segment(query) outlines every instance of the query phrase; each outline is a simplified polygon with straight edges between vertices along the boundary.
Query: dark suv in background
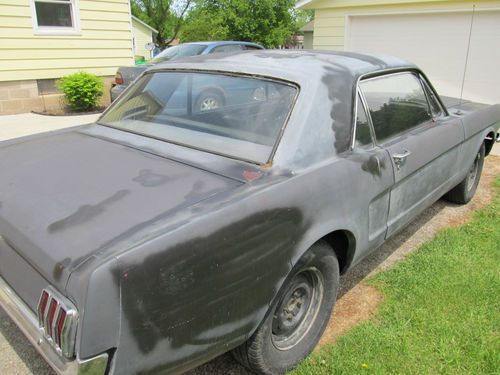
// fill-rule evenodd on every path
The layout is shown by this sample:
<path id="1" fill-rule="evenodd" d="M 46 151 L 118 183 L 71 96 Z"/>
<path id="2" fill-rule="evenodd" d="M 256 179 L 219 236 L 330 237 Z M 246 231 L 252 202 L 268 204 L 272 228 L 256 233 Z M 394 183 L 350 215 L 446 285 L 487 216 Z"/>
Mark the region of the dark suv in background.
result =
<path id="1" fill-rule="evenodd" d="M 186 57 L 216 53 L 233 52 L 249 50 L 256 50 L 265 49 L 262 46 L 254 43 L 238 41 L 213 41 L 209 42 L 199 42 L 187 43 L 168 48 L 163 51 L 146 64 L 134 66 L 119 67 L 115 76 L 115 81 L 111 89 L 111 101 L 113 101 L 124 91 L 127 86 L 145 70 L 149 67 L 165 61 L 171 61 Z"/>

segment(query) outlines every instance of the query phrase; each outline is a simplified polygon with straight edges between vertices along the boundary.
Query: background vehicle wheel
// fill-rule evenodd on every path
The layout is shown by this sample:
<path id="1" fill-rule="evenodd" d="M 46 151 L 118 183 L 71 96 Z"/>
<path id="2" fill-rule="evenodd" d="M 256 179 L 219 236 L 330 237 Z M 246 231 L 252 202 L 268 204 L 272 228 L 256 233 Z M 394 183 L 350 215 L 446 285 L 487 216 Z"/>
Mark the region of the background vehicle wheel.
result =
<path id="1" fill-rule="evenodd" d="M 260 374 L 282 374 L 292 369 L 312 351 L 321 337 L 329 321 L 336 299 L 339 280 L 339 268 L 338 261 L 331 247 L 325 242 L 319 242 L 308 250 L 291 272 L 278 294 L 269 311 L 261 325 L 249 340 L 233 351 L 233 355 L 238 361 L 251 370 Z"/>
<path id="2" fill-rule="evenodd" d="M 203 91 L 198 97 L 195 104 L 195 111 L 203 112 L 216 109 L 222 107 L 224 103 L 224 99 L 218 92 L 214 91 Z"/>
<path id="3" fill-rule="evenodd" d="M 461 204 L 465 204 L 469 202 L 474 195 L 480 180 L 481 173 L 483 168 L 485 152 L 485 147 L 483 143 L 473 162 L 473 163 L 466 177 L 455 187 L 445 194 L 444 198 L 449 201 L 454 203 Z"/>

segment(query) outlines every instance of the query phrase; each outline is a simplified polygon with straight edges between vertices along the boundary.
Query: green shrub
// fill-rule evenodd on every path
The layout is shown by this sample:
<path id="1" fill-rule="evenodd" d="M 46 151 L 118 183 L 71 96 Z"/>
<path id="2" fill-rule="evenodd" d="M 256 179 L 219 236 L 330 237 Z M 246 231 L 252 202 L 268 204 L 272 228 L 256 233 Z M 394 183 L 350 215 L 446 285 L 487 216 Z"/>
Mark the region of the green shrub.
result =
<path id="1" fill-rule="evenodd" d="M 79 72 L 61 78 L 58 83 L 58 87 L 63 93 L 70 108 L 76 111 L 88 111 L 96 108 L 98 100 L 103 94 L 104 84 L 102 78 L 92 74 L 84 72 Z"/>

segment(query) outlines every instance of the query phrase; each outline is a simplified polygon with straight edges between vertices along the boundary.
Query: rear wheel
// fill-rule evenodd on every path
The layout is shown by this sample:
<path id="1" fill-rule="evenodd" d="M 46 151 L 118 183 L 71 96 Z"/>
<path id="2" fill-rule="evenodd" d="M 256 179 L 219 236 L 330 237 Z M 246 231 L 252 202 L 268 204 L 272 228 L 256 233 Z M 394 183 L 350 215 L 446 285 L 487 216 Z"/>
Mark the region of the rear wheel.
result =
<path id="1" fill-rule="evenodd" d="M 213 110 L 222 107 L 224 103 L 224 98 L 217 92 L 212 90 L 208 90 L 201 93 L 198 97 L 196 101 L 195 108 L 197 112 L 203 112 Z"/>
<path id="2" fill-rule="evenodd" d="M 479 151 L 476 155 L 467 175 L 459 184 L 447 193 L 444 197 L 448 201 L 459 204 L 465 204 L 469 202 L 473 197 L 477 189 L 482 171 L 484 162 L 485 150 L 484 142 Z"/>
<path id="3" fill-rule="evenodd" d="M 337 259 L 332 249 L 324 242 L 319 242 L 310 248 L 294 268 L 282 287 L 262 324 L 248 341 L 233 351 L 235 358 L 246 367 L 259 374 L 282 374 L 292 369 L 314 349 L 322 335 L 328 323 L 336 298 L 339 279 L 339 268 Z"/>

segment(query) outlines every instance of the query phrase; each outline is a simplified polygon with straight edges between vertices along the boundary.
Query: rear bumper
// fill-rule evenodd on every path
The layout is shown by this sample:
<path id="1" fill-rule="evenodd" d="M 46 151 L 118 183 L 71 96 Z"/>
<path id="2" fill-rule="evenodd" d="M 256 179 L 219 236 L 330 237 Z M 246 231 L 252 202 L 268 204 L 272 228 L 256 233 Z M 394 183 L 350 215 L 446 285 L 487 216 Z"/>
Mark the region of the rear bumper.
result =
<path id="1" fill-rule="evenodd" d="M 60 356 L 52 347 L 43 336 L 38 324 L 38 319 L 31 310 L 17 295 L 9 286 L 1 276 L 0 278 L 0 305 L 22 331 L 32 344 L 48 363 L 58 374 L 65 375 L 104 375 L 108 364 L 108 354 L 105 353 L 90 359 L 82 360 L 78 359 L 68 360 Z"/>

